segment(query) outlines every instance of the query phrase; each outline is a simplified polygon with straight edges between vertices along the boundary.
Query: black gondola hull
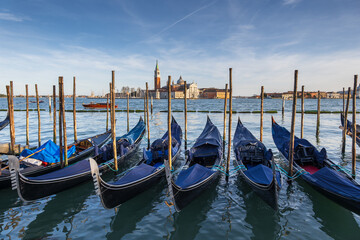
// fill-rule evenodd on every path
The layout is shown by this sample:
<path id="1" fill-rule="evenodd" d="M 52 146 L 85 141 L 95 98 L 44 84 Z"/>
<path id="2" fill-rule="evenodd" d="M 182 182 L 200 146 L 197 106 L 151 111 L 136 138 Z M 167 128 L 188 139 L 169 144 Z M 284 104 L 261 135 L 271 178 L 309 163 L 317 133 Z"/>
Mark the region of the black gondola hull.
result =
<path id="1" fill-rule="evenodd" d="M 23 175 L 23 176 L 30 177 L 34 177 L 49 173 L 57 170 L 61 169 L 61 163 L 57 163 L 55 164 L 44 167 L 40 166 L 41 167 L 32 167 L 26 168 L 20 171 Z M 69 165 L 77 162 L 81 160 L 94 155 L 95 151 L 95 147 L 94 146 L 81 152 L 76 156 L 72 157 L 68 159 L 68 163 Z M 0 175 L 0 189 L 4 188 L 11 187 L 11 183 L 10 174 L 2 174 L 4 175 Z M 101 142 L 98 146 L 99 147 L 103 146 L 110 138 L 111 136 L 111 132 L 107 132 L 99 135 L 98 136 L 104 135 L 104 137 Z"/>
<path id="2" fill-rule="evenodd" d="M 131 184 L 125 186 L 121 186 L 111 185 L 111 187 L 103 181 L 100 182 L 101 200 L 104 207 L 110 209 L 116 207 L 120 205 L 148 189 L 159 182 L 166 172 L 162 169 L 157 172 L 157 173 L 146 179 L 137 183 Z"/>
<path id="3" fill-rule="evenodd" d="M 178 186 L 172 181 L 172 186 L 174 197 L 176 211 L 180 211 L 189 204 L 196 198 L 200 195 L 216 181 L 219 175 L 219 172 L 216 172 L 209 177 L 199 184 L 192 187 L 190 187 L 186 189 L 182 189 Z"/>
<path id="4" fill-rule="evenodd" d="M 271 207 L 276 210 L 278 209 L 278 194 L 279 188 L 275 181 L 274 180 L 268 185 L 262 185 L 255 183 L 248 178 L 244 173 L 243 171 L 239 171 L 240 175 L 251 188 L 255 193 Z"/>

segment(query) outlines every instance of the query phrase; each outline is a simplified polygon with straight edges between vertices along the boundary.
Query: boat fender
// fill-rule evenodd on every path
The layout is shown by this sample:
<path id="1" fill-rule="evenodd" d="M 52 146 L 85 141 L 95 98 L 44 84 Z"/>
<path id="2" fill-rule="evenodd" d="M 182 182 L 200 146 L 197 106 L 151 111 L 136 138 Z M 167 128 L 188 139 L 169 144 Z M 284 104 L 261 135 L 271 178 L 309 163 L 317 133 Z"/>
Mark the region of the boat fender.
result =
<path id="1" fill-rule="evenodd" d="M 10 156 L 8 157 L 9 161 L 9 168 L 10 172 L 11 184 L 12 190 L 16 190 L 18 185 L 18 178 L 19 164 L 20 166 L 18 158 L 15 156 Z"/>

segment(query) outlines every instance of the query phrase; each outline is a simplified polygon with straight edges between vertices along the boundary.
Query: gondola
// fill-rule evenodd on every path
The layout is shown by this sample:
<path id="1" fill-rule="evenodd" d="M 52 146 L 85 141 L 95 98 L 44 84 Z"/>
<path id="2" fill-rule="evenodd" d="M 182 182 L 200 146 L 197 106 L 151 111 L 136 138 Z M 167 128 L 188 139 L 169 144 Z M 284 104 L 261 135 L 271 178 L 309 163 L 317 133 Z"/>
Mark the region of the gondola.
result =
<path id="1" fill-rule="evenodd" d="M 84 104 L 86 103 L 81 104 L 84 106 L 82 107 L 93 109 L 103 109 L 110 108 L 110 103 L 96 103 L 92 102 L 89 104 Z M 115 108 L 118 108 L 118 105 L 115 105 Z"/>
<path id="2" fill-rule="evenodd" d="M 162 138 L 156 140 L 151 144 L 151 148 L 148 150 L 143 149 L 143 156 L 136 166 L 123 173 L 118 176 L 118 179 L 113 182 L 109 183 L 100 178 L 98 165 L 94 159 L 90 159 L 90 165 L 96 192 L 99 196 L 104 207 L 108 209 L 116 207 L 139 194 L 160 181 L 160 180 L 165 174 L 164 159 L 167 159 L 168 153 L 168 132 L 166 132 Z M 173 160 L 176 160 L 180 152 L 182 136 L 182 131 L 180 127 L 173 117 L 172 119 L 171 126 L 172 148 L 172 152 Z"/>
<path id="3" fill-rule="evenodd" d="M 12 185 L 16 185 L 20 198 L 26 201 L 30 201 L 45 197 L 59 192 L 77 185 L 87 180 L 91 179 L 91 172 L 88 158 L 65 168 L 42 175 L 34 177 L 25 177 L 22 173 L 18 172 L 17 160 L 15 157 L 15 161 L 10 167 L 10 171 L 12 175 Z M 118 165 L 134 153 L 140 144 L 145 132 L 145 125 L 143 120 L 140 116 L 140 120 L 134 128 L 126 134 L 117 138 L 116 145 L 117 143 Z M 94 158 L 99 166 L 99 171 L 104 172 L 114 168 L 113 153 L 113 144 L 112 142 L 105 145 L 98 150 L 98 154 Z"/>
<path id="4" fill-rule="evenodd" d="M 296 174 L 300 174 L 301 178 L 315 189 L 330 199 L 336 202 L 346 208 L 360 215 L 360 186 L 350 175 L 346 173 L 337 165 L 327 157 L 326 149 L 324 147 L 320 152 L 309 142 L 305 139 L 300 139 L 295 136 L 294 145 L 294 157 L 293 168 Z M 289 159 L 289 148 L 290 134 L 288 130 L 280 126 L 272 118 L 272 132 L 274 143 L 287 160 Z"/>
<path id="5" fill-rule="evenodd" d="M 264 144 L 256 139 L 253 135 L 242 123 L 239 118 L 236 130 L 234 136 L 234 141 L 233 145 L 236 158 L 234 162 L 235 167 L 239 170 L 240 175 L 245 181 L 254 191 L 257 194 L 274 209 L 278 209 L 277 199 L 278 201 L 278 192 L 281 187 L 281 175 L 279 171 L 275 170 L 275 164 L 273 160 L 273 154 L 270 148 L 268 151 Z"/>
<path id="6" fill-rule="evenodd" d="M 171 179 L 172 190 L 173 194 L 172 198 L 176 210 L 180 211 L 190 203 L 213 183 L 219 175 L 219 166 L 221 166 L 223 160 L 222 158 L 223 152 L 221 135 L 218 129 L 211 121 L 208 116 L 204 130 L 197 139 L 195 143 L 187 154 L 187 160 L 176 180 Z"/>
<path id="7" fill-rule="evenodd" d="M 68 160 L 69 165 L 77 162 L 87 157 L 94 156 L 95 150 L 103 146 L 111 137 L 111 131 L 106 131 L 106 132 L 92 137 L 83 139 L 76 142 L 68 145 L 68 148 L 73 148 L 74 153 Z M 30 162 L 20 161 L 20 171 L 24 176 L 29 177 L 33 177 L 41 175 L 55 171 L 61 168 L 61 163 L 57 162 L 47 165 L 42 164 L 40 165 L 36 165 L 29 161 Z M 0 176 L 0 189 L 5 188 L 11 186 L 10 173 L 8 166 L 8 162 L 2 162 L 2 170 Z M 33 152 L 41 151 L 45 146 L 50 145 L 50 150 L 54 148 L 54 145 L 50 140 L 38 148 L 32 151 Z M 46 154 L 42 154 L 46 149 L 38 153 L 39 157 L 46 157 Z M 54 151 L 58 158 L 59 156 L 59 152 Z M 30 153 L 28 149 L 24 149 L 25 152 Z M 32 158 L 36 158 L 35 154 Z M 55 158 L 55 155 L 51 156 Z M 24 154 L 24 152 L 21 153 Z"/>
<path id="8" fill-rule="evenodd" d="M 352 137 L 353 127 L 353 125 L 351 121 L 347 120 L 347 129 L 346 134 Z M 360 145 L 360 125 L 356 124 L 356 142 L 359 147 Z M 345 118 L 342 112 L 341 114 L 341 127 L 339 128 L 343 129 L 344 127 Z"/>
<path id="9" fill-rule="evenodd" d="M 10 116 L 8 111 L 6 118 L 1 122 L 0 123 L 0 131 L 6 127 L 9 123 L 10 121 L 9 120 Z"/>

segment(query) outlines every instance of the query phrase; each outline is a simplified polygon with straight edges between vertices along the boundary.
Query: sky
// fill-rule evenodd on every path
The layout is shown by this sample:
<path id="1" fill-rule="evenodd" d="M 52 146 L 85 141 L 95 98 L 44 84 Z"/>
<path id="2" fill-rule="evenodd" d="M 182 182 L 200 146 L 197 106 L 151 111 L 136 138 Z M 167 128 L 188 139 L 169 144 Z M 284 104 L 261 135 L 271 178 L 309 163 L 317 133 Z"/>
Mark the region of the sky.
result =
<path id="1" fill-rule="evenodd" d="M 115 70 L 116 89 L 120 89 L 124 86 L 145 88 L 145 82 L 149 82 L 150 90 L 154 85 L 154 70 L 158 59 L 162 86 L 170 75 L 175 82 L 181 75 L 184 80 L 197 83 L 199 88 L 206 87 L 224 88 L 229 78 L 229 68 L 233 69 L 233 95 L 249 96 L 259 93 L 262 84 L 267 92 L 281 92 L 293 89 L 294 69 L 299 69 L 299 90 L 303 84 L 308 91 L 338 91 L 353 85 L 354 75 L 360 72 L 360 1 L 356 0 L 200 0 L 194 1 L 154 0 L 0 0 L 0 93 L 6 93 L 5 85 L 14 82 L 14 94 L 25 94 L 25 84 L 29 84 L 29 92 L 34 95 L 36 82 L 41 95 L 52 94 L 52 85 L 57 85 L 59 76 L 64 76 L 65 94 L 72 94 L 72 77 L 77 76 L 77 94 L 89 95 L 93 91 L 97 96 L 106 93 L 111 79 L 111 71 Z"/>

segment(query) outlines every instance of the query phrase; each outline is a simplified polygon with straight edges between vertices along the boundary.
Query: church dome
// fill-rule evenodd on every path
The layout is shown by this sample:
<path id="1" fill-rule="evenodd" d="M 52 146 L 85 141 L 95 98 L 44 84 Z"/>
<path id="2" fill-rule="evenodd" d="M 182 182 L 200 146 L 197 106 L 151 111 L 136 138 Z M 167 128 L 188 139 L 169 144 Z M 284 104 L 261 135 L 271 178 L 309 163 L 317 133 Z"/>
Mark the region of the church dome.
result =
<path id="1" fill-rule="evenodd" d="M 184 79 L 183 81 L 182 77 L 181 75 L 177 82 L 177 84 L 182 85 L 184 85 Z"/>

